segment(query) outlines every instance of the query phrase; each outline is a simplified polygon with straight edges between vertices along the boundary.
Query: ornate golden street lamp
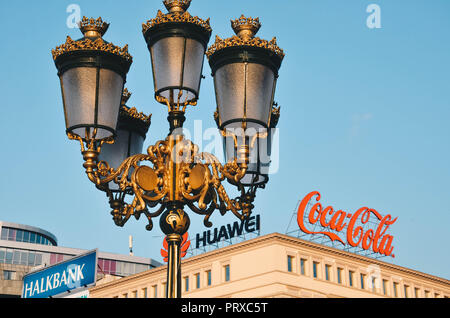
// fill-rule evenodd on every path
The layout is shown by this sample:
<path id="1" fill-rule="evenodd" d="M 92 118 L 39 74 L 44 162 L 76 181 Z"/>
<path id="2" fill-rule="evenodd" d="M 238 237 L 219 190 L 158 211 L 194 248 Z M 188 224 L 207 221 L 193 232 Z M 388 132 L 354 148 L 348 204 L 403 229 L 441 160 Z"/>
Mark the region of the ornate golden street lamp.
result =
<path id="1" fill-rule="evenodd" d="M 242 17 L 231 23 L 238 36 L 222 41 L 219 37 L 209 50 L 207 46 L 212 32 L 209 21 L 191 16 L 187 11 L 191 0 L 164 0 L 164 4 L 169 12 L 165 14 L 158 10 L 157 17 L 143 24 L 143 34 L 150 52 L 156 101 L 168 107 L 169 135 L 148 148 L 146 154 L 140 154 L 151 118 L 125 105 L 129 94 L 124 89 L 127 74 L 132 62 L 126 46 L 122 49 L 102 39 L 109 25 L 101 20 L 83 18 L 79 26 L 85 37 L 77 41 L 67 38 L 67 42 L 52 51 L 60 79 L 68 138 L 80 141 L 86 175 L 97 187 L 108 194 L 114 222 L 122 227 L 132 215 L 138 218 L 144 213 L 148 221 L 147 230 L 153 229 L 153 218 L 159 217 L 160 228 L 166 234 L 168 245 L 167 298 L 181 297 L 181 269 L 180 244 L 191 223 L 185 207 L 204 217 L 204 226 L 211 227 L 210 217 L 216 209 L 223 215 L 229 210 L 242 221 L 251 215 L 256 188 L 264 186 L 269 178 L 263 168 L 270 163 L 261 161 L 259 154 L 270 149 L 270 128 L 275 127 L 280 112 L 273 104 L 276 78 L 284 55 L 273 40 L 269 42 L 254 37 L 260 26 L 258 19 Z M 208 57 L 213 72 L 218 108 L 216 120 L 226 142 L 226 163 L 222 164 L 213 154 L 199 151 L 198 146 L 185 138 L 181 131 L 187 106 L 197 105 L 205 53 Z M 225 180 L 241 192 L 234 200 L 230 198 L 222 184 Z"/>

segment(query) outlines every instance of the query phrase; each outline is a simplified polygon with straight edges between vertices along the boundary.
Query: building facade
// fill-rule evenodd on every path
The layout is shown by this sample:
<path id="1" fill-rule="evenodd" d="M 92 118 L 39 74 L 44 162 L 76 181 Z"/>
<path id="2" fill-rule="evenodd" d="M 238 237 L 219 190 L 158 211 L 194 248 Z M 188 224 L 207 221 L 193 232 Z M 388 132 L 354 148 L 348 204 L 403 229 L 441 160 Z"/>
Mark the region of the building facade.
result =
<path id="1" fill-rule="evenodd" d="M 388 298 L 447 298 L 450 294 L 450 284 L 449 280 L 399 266 L 281 234 L 275 233 L 225 247 L 182 260 L 182 297 L 191 298 L 259 298 L 282 297 L 301 298 L 305 297 Z M 131 297 L 142 298 L 165 297 L 166 279 L 166 266 L 162 266 L 144 272 L 101 284 L 100 282 L 88 292 L 90 298 L 118 298 Z"/>
<path id="2" fill-rule="evenodd" d="M 86 252 L 86 250 L 73 248 L 61 247 L 57 245 L 57 238 L 51 233 L 39 228 L 30 226 L 0 221 L 0 297 L 18 297 L 22 294 L 23 276 L 33 269 L 41 267 L 55 264 Z M 107 275 L 113 277 L 123 277 L 145 271 L 159 266 L 162 264 L 151 259 L 126 255 L 107 253 L 99 251 L 98 256 L 98 277 L 101 278 Z"/>

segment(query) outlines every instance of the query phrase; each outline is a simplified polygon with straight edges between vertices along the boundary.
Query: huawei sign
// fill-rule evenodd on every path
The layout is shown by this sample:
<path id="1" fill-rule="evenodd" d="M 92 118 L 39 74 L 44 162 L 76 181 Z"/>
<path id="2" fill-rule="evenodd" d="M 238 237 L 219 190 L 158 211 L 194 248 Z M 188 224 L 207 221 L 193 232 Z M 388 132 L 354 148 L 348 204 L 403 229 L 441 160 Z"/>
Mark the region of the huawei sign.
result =
<path id="1" fill-rule="evenodd" d="M 317 191 L 313 191 L 306 196 L 300 203 L 297 214 L 297 221 L 299 226 L 302 231 L 308 234 L 322 234 L 327 236 L 333 241 L 338 241 L 344 245 L 359 246 L 365 250 L 373 249 L 373 252 L 387 256 L 396 257 L 392 254 L 394 246 L 392 246 L 393 236 L 386 234 L 389 226 L 395 223 L 398 218 L 392 219 L 391 215 L 383 216 L 374 209 L 363 207 L 359 209 L 354 213 L 348 213 L 342 210 L 335 211 L 331 205 L 324 208 L 320 202 L 321 194 Z M 375 228 L 371 228 L 364 231 L 363 226 L 368 223 L 372 216 L 378 220 L 378 226 Z M 308 223 L 311 225 L 319 225 L 324 229 L 319 231 L 312 231 L 307 228 Z M 314 197 L 317 202 L 312 207 L 309 212 L 306 209 L 309 203 Z"/>

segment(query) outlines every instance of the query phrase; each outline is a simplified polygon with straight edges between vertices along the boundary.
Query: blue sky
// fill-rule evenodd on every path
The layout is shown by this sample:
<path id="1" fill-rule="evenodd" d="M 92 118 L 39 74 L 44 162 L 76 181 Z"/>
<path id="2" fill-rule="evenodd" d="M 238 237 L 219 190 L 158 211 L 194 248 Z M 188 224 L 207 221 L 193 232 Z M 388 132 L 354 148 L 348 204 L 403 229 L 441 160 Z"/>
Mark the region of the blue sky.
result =
<path id="1" fill-rule="evenodd" d="M 255 212 L 261 215 L 262 233 L 285 232 L 298 201 L 313 190 L 321 191 L 323 203 L 351 213 L 364 205 L 399 218 L 392 228 L 395 258 L 386 261 L 449 279 L 450 275 L 449 231 L 450 217 L 450 77 L 450 3 L 446 0 L 370 0 L 304 0 L 300 1 L 238 0 L 219 1 L 193 0 L 189 13 L 204 18 L 210 17 L 213 30 L 211 45 L 216 34 L 223 38 L 231 36 L 230 19 L 242 15 L 260 17 L 262 27 L 257 36 L 270 40 L 274 35 L 286 54 L 277 86 L 276 101 L 281 105 L 280 132 L 280 168 L 257 197 Z M 156 223 L 153 232 L 145 232 L 145 220 L 131 220 L 121 229 L 112 223 L 106 197 L 93 186 L 84 174 L 79 144 L 67 139 L 58 77 L 50 52 L 70 35 L 74 40 L 81 37 L 79 30 L 67 28 L 67 6 L 78 4 L 82 15 L 102 18 L 112 24 L 104 39 L 120 46 L 127 44 L 135 60 L 128 75 L 127 87 L 133 94 L 128 104 L 154 116 L 144 148 L 165 137 L 168 131 L 166 108 L 154 101 L 149 54 L 141 32 L 141 24 L 156 15 L 158 9 L 165 10 L 161 1 L 79 1 L 73 0 L 21 1 L 0 1 L 0 24 L 3 30 L 0 57 L 2 108 L 0 119 L 0 136 L 2 177 L 0 182 L 1 220 L 41 227 L 55 234 L 63 246 L 122 253 L 128 253 L 128 236 L 133 234 L 135 255 L 161 259 L 162 234 Z M 214 127 L 213 114 L 215 107 L 214 91 L 209 66 L 205 63 L 199 106 L 188 110 L 186 128 L 193 129 L 194 120 L 201 120 L 203 128 Z M 381 29 L 368 29 L 366 7 L 375 3 L 381 7 Z M 216 226 L 236 221 L 231 213 L 223 217 L 217 211 L 211 219 Z M 191 213 L 191 233 L 204 232 L 202 218 Z"/>

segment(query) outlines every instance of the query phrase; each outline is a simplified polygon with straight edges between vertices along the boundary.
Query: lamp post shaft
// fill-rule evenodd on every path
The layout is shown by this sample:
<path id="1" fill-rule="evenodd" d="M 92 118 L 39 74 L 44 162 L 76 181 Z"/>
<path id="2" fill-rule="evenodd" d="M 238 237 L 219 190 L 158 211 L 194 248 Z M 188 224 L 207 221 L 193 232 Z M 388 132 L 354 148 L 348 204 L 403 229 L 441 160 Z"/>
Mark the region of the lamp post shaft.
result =
<path id="1" fill-rule="evenodd" d="M 180 248 L 182 237 L 178 234 L 172 234 L 167 236 L 168 246 L 168 260 L 167 281 L 167 285 L 166 298 L 181 298 L 181 257 Z"/>
<path id="2" fill-rule="evenodd" d="M 167 117 L 168 123 L 169 121 L 170 129 L 169 134 L 172 134 L 176 128 L 177 129 L 182 128 L 184 123 L 186 119 L 184 112 L 180 111 L 171 111 L 170 113 L 169 111 L 169 116 Z"/>

